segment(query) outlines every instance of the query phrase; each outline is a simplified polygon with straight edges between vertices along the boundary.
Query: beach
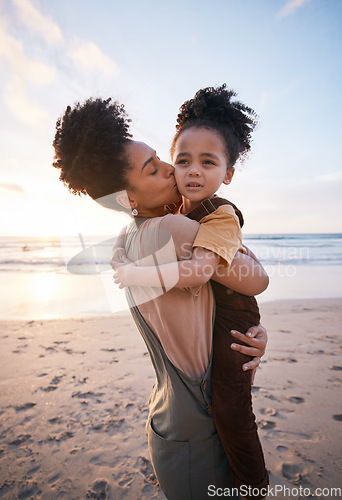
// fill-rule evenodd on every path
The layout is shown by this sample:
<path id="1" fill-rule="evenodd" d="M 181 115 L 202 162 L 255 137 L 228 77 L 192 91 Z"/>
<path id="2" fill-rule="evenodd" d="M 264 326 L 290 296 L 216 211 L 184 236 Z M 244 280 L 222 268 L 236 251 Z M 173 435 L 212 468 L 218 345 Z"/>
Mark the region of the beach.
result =
<path id="1" fill-rule="evenodd" d="M 145 346 L 128 312 L 120 312 L 105 316 L 42 320 L 1 320 L 0 410 L 0 498 L 7 499 L 103 499 L 151 500 L 163 498 L 150 462 L 145 431 L 145 423 L 148 413 L 147 403 L 154 380 L 154 372 Z M 267 327 L 269 338 L 267 352 L 257 373 L 253 390 L 253 402 L 273 491 L 277 498 L 315 498 L 319 498 L 318 487 L 326 499 L 339 496 L 332 488 L 342 488 L 341 465 L 342 406 L 341 401 L 342 375 L 342 343 L 340 329 L 342 318 L 342 298 L 327 299 L 302 299 L 265 302 L 261 304 L 262 322 Z"/>

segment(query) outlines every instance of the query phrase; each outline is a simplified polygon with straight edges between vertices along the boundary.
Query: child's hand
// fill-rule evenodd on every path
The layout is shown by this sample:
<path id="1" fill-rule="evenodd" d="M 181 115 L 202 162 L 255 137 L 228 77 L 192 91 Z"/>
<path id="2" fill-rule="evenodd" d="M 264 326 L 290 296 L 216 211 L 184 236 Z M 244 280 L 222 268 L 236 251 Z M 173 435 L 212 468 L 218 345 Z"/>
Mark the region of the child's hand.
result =
<path id="1" fill-rule="evenodd" d="M 114 282 L 119 285 L 120 289 L 133 284 L 133 282 L 130 271 L 137 266 L 129 259 L 126 256 L 124 248 L 118 247 L 113 252 L 112 258 L 109 263 L 115 272 L 113 273 Z"/>
<path id="2" fill-rule="evenodd" d="M 113 273 L 114 282 L 118 285 L 120 289 L 134 284 L 134 279 L 131 274 L 132 269 L 136 269 L 136 265 L 126 257 L 122 257 L 123 262 L 118 265 L 114 274 Z"/>

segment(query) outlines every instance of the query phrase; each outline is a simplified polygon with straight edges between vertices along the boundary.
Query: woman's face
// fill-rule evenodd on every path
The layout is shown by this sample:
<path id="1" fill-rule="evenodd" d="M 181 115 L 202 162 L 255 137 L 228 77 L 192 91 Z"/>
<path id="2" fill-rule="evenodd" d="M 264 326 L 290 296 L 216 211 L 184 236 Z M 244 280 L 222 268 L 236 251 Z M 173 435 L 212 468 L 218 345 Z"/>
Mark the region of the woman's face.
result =
<path id="1" fill-rule="evenodd" d="M 164 215 L 164 205 L 180 202 L 180 195 L 176 183 L 174 175 L 174 168 L 170 165 L 160 160 L 153 149 L 144 143 L 135 141 L 131 141 L 127 148 L 128 159 L 132 167 L 127 176 L 130 189 L 127 189 L 127 194 L 132 207 L 137 209 L 139 216 L 144 217 L 155 217 Z"/>
<path id="2" fill-rule="evenodd" d="M 173 159 L 175 167 L 175 176 L 180 193 L 184 196 L 188 202 L 188 208 L 192 209 L 199 205 L 204 199 L 211 198 L 219 188 L 222 183 L 229 184 L 234 173 L 234 168 L 229 168 L 225 145 L 222 138 L 216 131 L 202 127 L 192 127 L 183 131 L 179 136 L 176 143 Z"/>

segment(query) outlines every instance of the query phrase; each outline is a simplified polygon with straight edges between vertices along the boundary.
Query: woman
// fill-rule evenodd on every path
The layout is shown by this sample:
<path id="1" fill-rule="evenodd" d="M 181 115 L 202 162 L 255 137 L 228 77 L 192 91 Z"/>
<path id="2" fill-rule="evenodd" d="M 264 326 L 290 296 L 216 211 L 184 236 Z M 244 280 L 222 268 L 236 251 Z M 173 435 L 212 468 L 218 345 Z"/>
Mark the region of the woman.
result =
<path id="1" fill-rule="evenodd" d="M 214 303 L 211 288 L 208 283 L 195 289 L 171 289 L 166 293 L 151 288 L 141 296 L 141 290 L 128 289 L 128 296 L 131 312 L 146 343 L 156 372 L 156 380 L 150 400 L 150 410 L 147 425 L 150 454 L 161 487 L 168 499 L 200 500 L 208 497 L 208 490 L 231 487 L 229 464 L 217 435 L 211 413 L 211 346 Z M 78 104 L 72 109 L 68 107 L 62 119 L 57 122 L 54 144 L 55 152 L 54 166 L 61 170 L 60 178 L 74 194 L 86 193 L 101 203 L 116 209 L 120 206 L 133 211 L 136 216 L 126 233 L 124 244 L 127 256 L 134 261 L 160 259 L 159 263 L 166 263 L 176 255 L 179 260 L 188 258 L 198 229 L 198 223 L 179 215 L 164 215 L 164 206 L 178 202 L 180 197 L 175 184 L 173 167 L 161 161 L 154 150 L 145 144 L 131 140 L 128 120 L 123 107 L 109 100 L 89 99 L 82 105 Z M 237 350 L 256 357 L 247 364 L 249 369 L 256 367 L 265 347 L 263 327 L 252 327 L 252 338 L 236 335 L 253 347 L 238 346 Z M 232 266 L 244 265 L 253 275 L 254 266 L 246 255 L 237 256 Z M 232 274 L 225 284 L 238 291 L 241 281 Z M 256 283 L 249 279 L 251 286 L 250 294 L 256 294 L 262 285 L 256 277 Z M 127 193 L 126 197 L 111 195 L 123 191 Z M 212 265 L 209 258 L 207 265 Z"/>

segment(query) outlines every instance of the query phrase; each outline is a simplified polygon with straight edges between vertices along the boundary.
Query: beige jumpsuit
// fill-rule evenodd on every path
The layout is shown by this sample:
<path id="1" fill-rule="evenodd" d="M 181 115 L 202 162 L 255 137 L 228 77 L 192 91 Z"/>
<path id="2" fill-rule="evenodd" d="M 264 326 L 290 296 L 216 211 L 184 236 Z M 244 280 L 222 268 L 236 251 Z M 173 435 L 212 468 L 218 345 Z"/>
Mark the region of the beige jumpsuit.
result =
<path id="1" fill-rule="evenodd" d="M 162 490 L 169 500 L 200 500 L 209 498 L 208 492 L 218 488 L 231 488 L 231 473 L 227 459 L 216 430 L 211 411 L 211 345 L 213 314 L 213 299 L 210 283 L 196 290 L 178 289 L 174 288 L 168 291 L 148 290 L 145 286 L 142 292 L 135 287 L 127 288 L 126 293 L 132 315 L 147 346 L 156 375 L 156 379 L 149 402 L 149 415 L 147 423 L 148 442 L 152 463 Z M 129 228 L 126 235 L 125 248 L 127 257 L 135 262 L 150 255 L 161 264 L 167 262 L 171 257 L 160 257 L 169 253 L 160 251 L 167 248 L 171 236 L 159 231 L 161 218 L 154 219 L 136 219 Z M 203 358 L 201 372 L 193 376 L 188 375 L 171 360 L 165 349 L 171 338 L 180 338 L 186 334 L 193 339 L 193 349 L 197 360 Z M 240 498 L 231 494 L 229 498 Z"/>

